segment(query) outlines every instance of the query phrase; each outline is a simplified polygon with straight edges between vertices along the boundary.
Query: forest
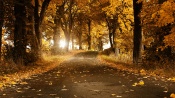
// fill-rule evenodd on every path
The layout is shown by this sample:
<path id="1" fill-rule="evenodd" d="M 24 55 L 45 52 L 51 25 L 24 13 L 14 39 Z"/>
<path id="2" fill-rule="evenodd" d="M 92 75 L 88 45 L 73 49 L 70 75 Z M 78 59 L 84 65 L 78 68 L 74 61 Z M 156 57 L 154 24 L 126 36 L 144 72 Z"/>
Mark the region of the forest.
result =
<path id="1" fill-rule="evenodd" d="M 1 62 L 13 62 L 17 65 L 27 65 L 36 61 L 43 57 L 41 56 L 44 54 L 56 55 L 65 52 L 73 50 L 81 50 L 102 51 L 103 54 L 110 56 L 114 56 L 120 58 L 122 58 L 124 62 L 129 61 L 137 65 L 141 63 L 143 67 L 148 68 L 154 68 L 158 67 L 163 68 L 168 68 L 175 69 L 175 62 L 174 64 L 175 56 L 175 0 L 0 0 L 0 48 L 0 58 Z"/>

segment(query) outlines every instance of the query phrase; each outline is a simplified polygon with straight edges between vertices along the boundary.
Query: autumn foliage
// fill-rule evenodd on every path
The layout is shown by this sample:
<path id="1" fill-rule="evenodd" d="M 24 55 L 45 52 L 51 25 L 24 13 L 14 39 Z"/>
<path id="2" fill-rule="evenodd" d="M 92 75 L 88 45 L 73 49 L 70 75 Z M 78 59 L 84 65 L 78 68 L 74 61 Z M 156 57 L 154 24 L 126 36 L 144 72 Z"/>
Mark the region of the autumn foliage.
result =
<path id="1" fill-rule="evenodd" d="M 55 55 L 60 53 L 64 51 L 64 52 L 75 49 L 106 51 L 109 50 L 107 54 L 115 53 L 115 56 L 127 55 L 128 58 L 138 61 L 136 63 L 140 62 L 146 66 L 155 61 L 163 64 L 169 62 L 174 62 L 175 40 L 175 27 L 174 22 L 175 14 L 175 2 L 172 0 L 163 1 L 165 0 L 140 0 L 136 1 L 128 0 L 63 0 L 26 0 L 24 1 L 16 0 L 16 2 L 8 0 L 4 1 L 0 0 L 1 6 L 0 22 L 2 30 L 0 30 L 1 34 L 1 61 L 11 60 L 18 64 L 26 65 L 30 63 L 34 62 L 40 59 L 43 53 L 47 53 Z M 141 6 L 139 10 L 135 9 L 136 5 L 140 5 Z M 141 36 L 138 36 L 139 32 L 141 32 Z M 140 26 L 139 31 L 136 29 Z M 141 43 L 139 46 L 136 42 Z M 137 15 L 133 13 L 137 11 Z M 136 20 L 140 20 L 140 23 L 136 21 Z M 64 47 L 60 46 L 64 43 Z M 138 38 L 134 39 L 137 35 Z"/>

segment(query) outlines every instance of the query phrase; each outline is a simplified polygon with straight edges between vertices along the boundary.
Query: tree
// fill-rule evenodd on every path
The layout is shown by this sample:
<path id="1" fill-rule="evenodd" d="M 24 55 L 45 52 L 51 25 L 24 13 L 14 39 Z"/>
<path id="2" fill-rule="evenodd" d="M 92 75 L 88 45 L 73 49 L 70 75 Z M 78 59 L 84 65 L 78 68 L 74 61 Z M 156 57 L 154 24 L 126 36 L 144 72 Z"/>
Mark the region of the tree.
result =
<path id="1" fill-rule="evenodd" d="M 157 0 L 159 1 L 153 0 L 155 1 L 143 2 L 143 6 L 141 14 L 142 24 L 145 39 L 144 43 L 145 47 L 145 60 L 148 61 L 155 61 L 162 62 L 161 64 L 166 61 L 171 61 L 173 57 L 173 44 L 172 44 L 174 40 L 174 17 L 175 7 L 174 9 L 175 4 L 174 1 L 168 0 L 167 1 L 163 0 Z"/>
<path id="2" fill-rule="evenodd" d="M 4 21 L 4 4 L 3 0 L 0 0 L 0 62 L 1 60 L 1 56 L 2 42 L 2 29 Z"/>
<path id="3" fill-rule="evenodd" d="M 77 13 L 74 24 L 74 33 L 78 39 L 79 50 L 83 49 L 82 48 L 82 40 L 83 30 L 83 26 L 85 26 L 84 23 L 85 25 L 84 21 L 85 23 L 85 16 L 82 12 L 78 12 L 80 13 Z"/>
<path id="4" fill-rule="evenodd" d="M 61 25 L 61 18 L 64 14 L 64 10 L 65 2 L 64 0 L 60 5 L 58 3 L 56 6 L 56 14 L 54 20 L 55 25 L 53 39 L 54 43 L 53 50 L 54 53 L 57 53 L 60 49 L 59 50 L 60 46 L 59 44 L 60 42 Z"/>
<path id="5" fill-rule="evenodd" d="M 26 16 L 26 6 L 25 4 L 24 6 L 25 2 L 24 0 L 16 0 L 14 7 L 14 14 L 16 19 L 15 22 L 14 38 L 14 49 L 13 53 L 14 51 L 13 58 L 14 62 L 21 65 L 24 65 L 24 61 L 25 63 L 24 59 L 26 54 L 26 34 L 27 36 L 26 31 L 26 20 L 25 22 Z"/>
<path id="6" fill-rule="evenodd" d="M 93 45 L 94 50 L 102 51 L 103 49 L 103 44 L 105 43 L 109 43 L 105 41 L 107 40 L 104 39 L 108 38 L 109 33 L 108 35 L 108 29 L 106 25 L 107 25 L 106 22 L 101 21 L 103 22 L 98 23 L 100 22 L 93 22 L 93 25 L 96 25 L 94 26 L 92 26 L 92 32 L 91 30 L 92 33 L 93 43 L 92 47 Z"/>
<path id="7" fill-rule="evenodd" d="M 141 20 L 139 16 L 139 14 L 141 11 L 142 7 L 142 3 L 138 3 L 138 0 L 133 0 L 133 4 L 134 14 L 134 35 L 133 42 L 134 40 L 133 55 L 133 63 L 136 64 L 137 64 L 140 56 L 141 50 L 142 35 Z"/>
<path id="8" fill-rule="evenodd" d="M 36 55 L 40 56 L 41 55 L 40 50 L 41 52 L 40 48 L 41 50 L 41 43 L 42 45 L 41 41 L 42 43 L 41 38 L 40 25 L 41 25 L 45 15 L 46 9 L 47 9 L 49 4 L 51 0 L 45 0 L 42 2 L 41 11 L 39 10 L 40 4 L 39 5 L 39 0 L 35 0 L 34 7 L 34 17 L 35 25 L 34 25 L 36 37 L 37 39 L 37 47 L 35 47 L 36 49 L 35 48 L 36 54 Z"/>
<path id="9" fill-rule="evenodd" d="M 109 39 L 112 50 L 115 51 L 116 55 L 118 55 L 119 47 L 121 51 L 122 50 L 126 50 L 130 49 L 131 50 L 128 46 L 131 46 L 131 41 L 128 42 L 128 39 L 130 39 L 132 35 L 132 26 L 131 26 L 133 23 L 133 16 L 132 1 L 130 0 L 121 1 L 115 0 L 109 0 L 109 5 L 101 9 L 105 12 L 104 14 L 105 18 L 108 28 Z"/>

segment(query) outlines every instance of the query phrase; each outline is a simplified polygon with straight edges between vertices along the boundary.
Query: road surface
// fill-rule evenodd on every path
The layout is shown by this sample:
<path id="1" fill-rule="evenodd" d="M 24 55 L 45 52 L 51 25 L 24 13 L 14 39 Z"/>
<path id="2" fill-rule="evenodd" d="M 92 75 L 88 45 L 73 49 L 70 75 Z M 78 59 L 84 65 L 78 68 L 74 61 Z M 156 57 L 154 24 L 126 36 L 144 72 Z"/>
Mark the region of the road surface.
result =
<path id="1" fill-rule="evenodd" d="M 37 75 L 34 75 L 29 78 L 24 80 L 19 84 L 13 85 L 12 87 L 8 87 L 2 91 L 0 91 L 0 98 L 169 98 L 171 93 L 175 93 L 175 82 L 170 82 L 163 78 L 159 78 L 147 76 L 142 76 L 138 74 L 128 72 L 109 67 L 108 65 L 102 62 L 96 58 L 98 52 L 82 52 L 84 53 L 79 53 L 62 63 L 55 69 L 45 73 Z"/>

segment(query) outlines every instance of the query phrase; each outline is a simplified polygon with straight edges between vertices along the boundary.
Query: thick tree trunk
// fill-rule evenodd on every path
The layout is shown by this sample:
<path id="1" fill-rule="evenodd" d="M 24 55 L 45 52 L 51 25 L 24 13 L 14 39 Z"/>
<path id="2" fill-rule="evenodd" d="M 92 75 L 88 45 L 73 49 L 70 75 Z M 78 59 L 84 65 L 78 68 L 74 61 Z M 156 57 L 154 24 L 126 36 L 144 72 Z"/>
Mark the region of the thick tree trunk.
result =
<path id="1" fill-rule="evenodd" d="M 31 37 L 30 35 L 31 39 L 29 39 L 29 42 L 31 46 L 31 52 L 32 58 L 29 59 L 33 62 L 35 61 L 39 58 L 38 55 L 38 40 L 35 33 L 34 22 L 34 18 L 33 13 L 30 13 L 29 18 L 28 19 L 30 24 L 31 24 L 29 28 L 31 29 L 27 32 L 31 35 Z"/>
<path id="2" fill-rule="evenodd" d="M 52 53 L 53 51 L 54 55 L 56 53 L 60 50 L 60 39 L 61 25 L 61 17 L 63 16 L 63 12 L 65 3 L 63 3 L 63 4 L 59 6 L 58 4 L 56 7 L 56 16 L 54 20 L 55 26 L 53 38 L 54 44 Z"/>
<path id="3" fill-rule="evenodd" d="M 133 0 L 134 15 L 134 24 L 135 22 L 134 29 L 134 36 L 133 41 L 134 41 L 133 56 L 133 63 L 136 64 L 138 63 L 138 60 L 140 56 L 141 50 L 142 35 L 141 22 L 141 18 L 140 20 L 139 14 L 142 8 L 142 3 L 137 3 L 138 0 Z"/>
<path id="4" fill-rule="evenodd" d="M 34 23 L 35 21 L 34 25 L 34 29 L 37 40 L 36 46 L 34 46 L 35 54 L 36 56 L 37 54 L 37 59 L 41 58 L 40 57 L 40 50 L 41 44 L 40 31 L 39 26 L 40 26 L 39 22 L 40 24 L 39 20 L 40 21 L 39 15 L 38 11 L 39 13 L 39 1 L 37 0 L 35 0 L 34 14 Z"/>
<path id="5" fill-rule="evenodd" d="M 26 48 L 26 23 L 24 19 L 26 19 L 26 9 L 25 5 L 22 5 L 26 3 L 25 2 L 24 0 L 16 0 L 14 8 L 15 18 L 16 19 L 15 22 L 14 38 L 14 48 L 13 59 L 16 64 L 24 65 L 25 64 Z"/>
<path id="6" fill-rule="evenodd" d="M 2 41 L 2 29 L 4 21 L 4 7 L 3 0 L 0 0 L 0 62 L 1 60 L 1 55 Z"/>
<path id="7" fill-rule="evenodd" d="M 54 43 L 53 47 L 53 51 L 52 52 L 56 54 L 57 54 L 60 49 L 60 32 L 61 32 L 60 28 L 61 30 L 60 25 L 61 27 L 60 21 L 61 23 L 60 19 L 55 19 L 55 26 L 53 38 Z"/>

